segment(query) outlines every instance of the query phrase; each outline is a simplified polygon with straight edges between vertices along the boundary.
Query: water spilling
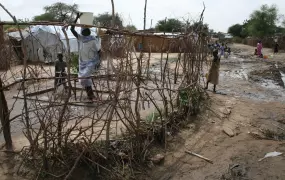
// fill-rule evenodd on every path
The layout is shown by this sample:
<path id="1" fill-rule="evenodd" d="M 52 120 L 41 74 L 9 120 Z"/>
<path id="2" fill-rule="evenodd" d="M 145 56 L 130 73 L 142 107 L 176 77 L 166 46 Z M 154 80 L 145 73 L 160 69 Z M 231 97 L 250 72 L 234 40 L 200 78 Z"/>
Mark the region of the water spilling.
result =
<path id="1" fill-rule="evenodd" d="M 282 87 L 285 87 L 285 73 L 283 73 L 278 67 L 278 64 L 275 64 L 275 66 L 278 70 L 279 69 L 280 75 L 281 73 L 281 78 L 283 82 L 284 86 Z"/>
<path id="2" fill-rule="evenodd" d="M 280 71 L 282 81 L 283 81 L 285 87 L 285 73 L 284 73 Z"/>

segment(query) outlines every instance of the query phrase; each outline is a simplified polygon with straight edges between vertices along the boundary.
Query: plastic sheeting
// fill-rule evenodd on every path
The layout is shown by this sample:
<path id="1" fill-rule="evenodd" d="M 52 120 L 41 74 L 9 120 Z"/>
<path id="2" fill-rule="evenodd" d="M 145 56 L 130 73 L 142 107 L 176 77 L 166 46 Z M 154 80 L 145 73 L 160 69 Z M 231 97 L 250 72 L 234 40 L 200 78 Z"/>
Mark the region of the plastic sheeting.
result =
<path id="1" fill-rule="evenodd" d="M 63 43 L 66 49 L 67 49 L 67 40 L 62 30 L 62 26 L 49 26 L 37 25 L 39 26 L 35 26 L 31 28 L 32 33 L 38 32 L 41 30 L 48 32 L 55 35 L 59 37 L 59 38 Z M 67 28 L 66 30 L 67 36 L 69 40 L 70 50 L 72 52 L 78 52 L 78 43 L 76 38 L 72 33 L 69 26 L 68 30 Z M 91 30 L 91 35 L 95 36 L 95 37 L 97 36 L 96 29 L 97 28 L 90 28 Z M 75 27 L 75 30 L 78 32 L 76 33 L 81 33 L 81 27 Z"/>
<path id="2" fill-rule="evenodd" d="M 8 36 L 13 38 L 17 40 L 17 41 L 21 41 L 21 37 L 19 31 L 15 31 L 17 32 L 12 32 L 8 33 Z M 31 34 L 26 30 L 21 30 L 22 34 L 24 38 L 26 38 Z"/>
<path id="3" fill-rule="evenodd" d="M 57 57 L 57 53 L 66 51 L 67 47 L 67 38 L 69 40 L 70 52 L 78 53 L 78 42 L 75 36 L 71 33 L 70 27 L 66 29 L 67 37 L 66 38 L 62 30 L 62 26 L 56 26 L 36 25 L 38 26 L 33 26 L 29 29 L 22 30 L 22 32 L 24 39 L 27 54 L 29 61 L 44 61 L 46 62 L 55 61 Z M 98 46 L 101 47 L 101 39 L 97 35 L 96 28 L 90 28 L 91 32 L 91 35 L 97 37 L 98 42 Z M 21 40 L 20 33 L 18 32 L 12 32 L 7 35 L 19 41 Z M 76 32 L 81 34 L 81 27 L 75 27 Z M 46 51 L 47 56 L 43 58 L 42 51 Z"/>
<path id="4" fill-rule="evenodd" d="M 56 26 L 36 25 L 38 26 L 33 26 L 29 29 L 22 30 L 22 33 L 25 39 L 30 36 L 32 36 L 38 38 L 43 46 L 45 47 L 49 46 L 58 45 L 58 41 L 53 38 L 50 41 L 49 36 L 42 37 L 38 36 L 42 31 L 55 35 L 64 45 L 65 49 L 67 49 L 67 40 L 62 30 L 62 26 Z M 70 50 L 72 52 L 78 52 L 78 43 L 76 38 L 72 33 L 69 26 L 69 28 L 65 31 L 67 32 L 67 36 L 69 40 Z M 7 35 L 21 41 L 20 33 L 18 32 L 12 32 Z M 90 28 L 91 30 L 91 35 L 97 37 L 96 28 Z M 75 27 L 75 30 L 79 33 L 81 33 L 81 27 Z M 98 36 L 98 39 L 101 45 L 101 41 L 99 37 Z"/>

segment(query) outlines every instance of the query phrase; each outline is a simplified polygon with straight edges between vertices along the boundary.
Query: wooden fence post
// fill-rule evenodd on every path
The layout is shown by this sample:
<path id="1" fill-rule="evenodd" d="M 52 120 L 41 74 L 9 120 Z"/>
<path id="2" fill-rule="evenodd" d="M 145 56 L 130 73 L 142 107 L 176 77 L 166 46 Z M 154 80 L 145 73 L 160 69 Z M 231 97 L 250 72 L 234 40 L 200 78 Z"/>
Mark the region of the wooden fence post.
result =
<path id="1" fill-rule="evenodd" d="M 7 103 L 4 92 L 3 85 L 1 77 L 0 78 L 0 117 L 2 128 L 7 150 L 12 150 L 12 141 L 10 127 L 9 115 L 9 111 Z M 0 64 L 5 65 L 3 66 L 7 65 L 2 61 L 5 61 L 5 58 L 4 53 L 5 55 L 4 49 L 6 48 L 4 42 L 5 42 L 3 25 L 0 25 Z"/>
<path id="2" fill-rule="evenodd" d="M 6 149 L 9 150 L 13 150 L 11 134 L 10 126 L 9 115 L 9 111 L 7 103 L 4 92 L 3 87 L 2 80 L 0 76 L 0 117 L 3 133 L 6 145 Z"/>

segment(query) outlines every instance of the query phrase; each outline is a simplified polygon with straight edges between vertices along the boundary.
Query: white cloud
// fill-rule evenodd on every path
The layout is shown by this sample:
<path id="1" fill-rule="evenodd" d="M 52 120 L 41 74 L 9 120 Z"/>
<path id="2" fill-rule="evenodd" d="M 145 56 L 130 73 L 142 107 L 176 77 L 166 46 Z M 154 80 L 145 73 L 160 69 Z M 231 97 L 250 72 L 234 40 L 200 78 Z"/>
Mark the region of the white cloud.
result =
<path id="1" fill-rule="evenodd" d="M 242 0 L 235 1 L 227 0 L 204 0 L 206 6 L 206 10 L 204 16 L 204 21 L 210 25 L 210 27 L 218 31 L 226 31 L 229 26 L 236 23 L 241 23 L 246 19 L 247 19 L 252 11 L 259 8 L 263 4 L 275 4 L 279 6 L 280 13 L 285 12 L 285 0 L 258 0 L 260 1 Z M 151 19 L 153 19 L 153 27 L 157 21 L 166 18 L 164 17 L 173 18 L 183 18 L 191 17 L 193 20 L 198 18 L 203 8 L 203 0 L 161 0 L 148 0 L 147 13 L 147 27 L 150 27 Z M 43 13 L 43 7 L 59 1 L 57 0 L 1 0 L 1 2 L 9 11 L 18 18 L 31 18 L 36 15 Z M 132 23 L 140 29 L 143 28 L 143 14 L 145 0 L 114 0 L 115 4 L 115 9 L 123 18 L 126 24 Z M 109 0 L 98 1 L 82 0 L 61 0 L 60 2 L 68 3 L 70 4 L 75 3 L 79 4 L 80 10 L 92 12 L 95 14 L 107 12 L 111 12 L 111 1 Z M 0 16 L 1 20 L 11 20 L 7 14 L 1 9 L 0 12 Z"/>

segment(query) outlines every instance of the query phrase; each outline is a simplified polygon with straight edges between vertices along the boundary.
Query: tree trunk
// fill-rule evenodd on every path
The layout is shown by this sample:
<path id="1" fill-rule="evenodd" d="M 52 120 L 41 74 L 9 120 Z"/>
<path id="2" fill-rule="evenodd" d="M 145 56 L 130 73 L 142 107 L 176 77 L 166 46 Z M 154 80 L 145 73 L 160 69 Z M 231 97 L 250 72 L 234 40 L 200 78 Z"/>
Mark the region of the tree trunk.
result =
<path id="1" fill-rule="evenodd" d="M 7 150 L 12 150 L 12 141 L 10 129 L 9 114 L 9 110 L 7 104 L 7 103 L 2 85 L 2 80 L 0 76 L 0 118 L 3 132 Z M 4 40 L 5 42 L 4 35 L 3 27 L 1 24 L 0 29 L 0 58 L 2 62 L 2 65 L 6 65 L 4 64 L 8 61 L 7 60 L 4 54 L 5 46 Z"/>
<path id="2" fill-rule="evenodd" d="M 2 127 L 7 150 L 13 150 L 11 134 L 10 127 L 9 115 L 9 111 L 6 99 L 4 93 L 2 84 L 2 80 L 0 76 L 0 115 L 1 123 Z"/>

